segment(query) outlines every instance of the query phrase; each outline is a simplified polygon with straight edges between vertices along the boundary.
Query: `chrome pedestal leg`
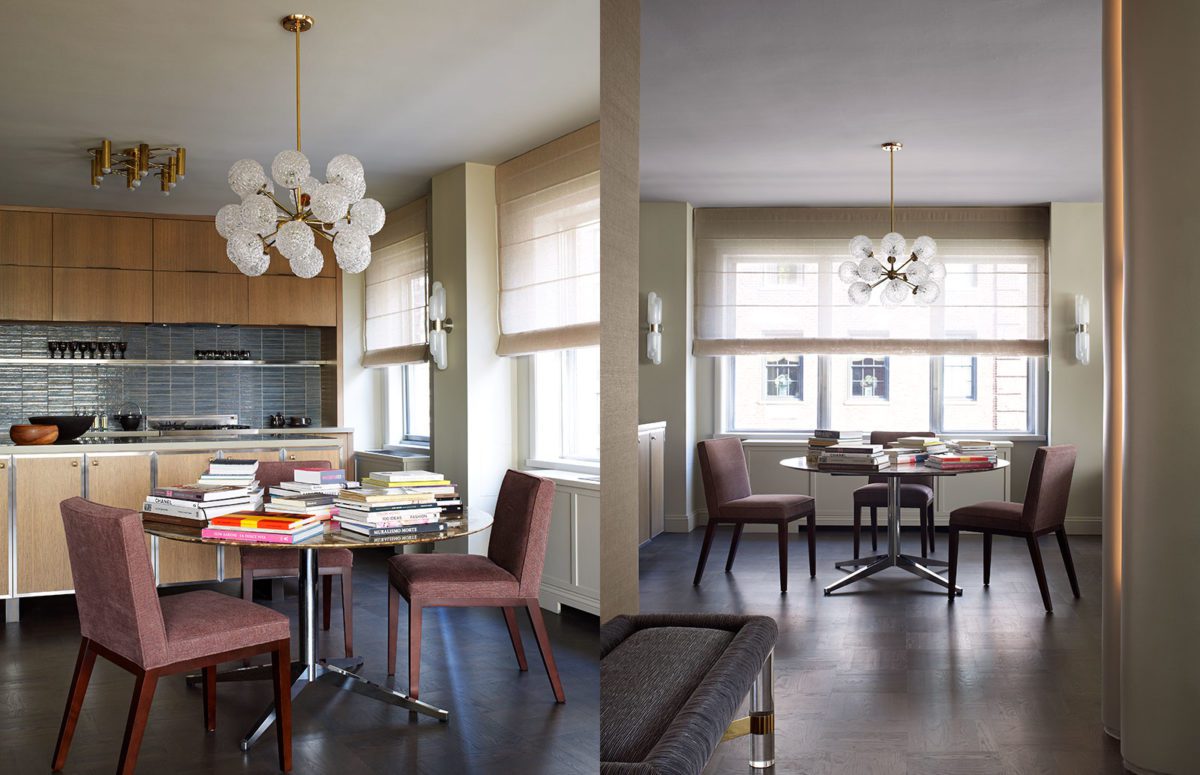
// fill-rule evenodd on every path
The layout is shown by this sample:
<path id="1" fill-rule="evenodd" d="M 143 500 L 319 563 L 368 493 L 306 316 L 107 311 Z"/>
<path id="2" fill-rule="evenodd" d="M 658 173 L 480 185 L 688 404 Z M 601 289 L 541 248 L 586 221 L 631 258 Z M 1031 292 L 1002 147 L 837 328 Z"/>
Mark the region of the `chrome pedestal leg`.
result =
<path id="1" fill-rule="evenodd" d="M 749 762 L 750 767 L 757 769 L 771 768 L 775 763 L 775 744 L 773 686 L 773 650 L 767 656 L 760 671 L 751 688 L 750 707 L 751 756 Z"/>

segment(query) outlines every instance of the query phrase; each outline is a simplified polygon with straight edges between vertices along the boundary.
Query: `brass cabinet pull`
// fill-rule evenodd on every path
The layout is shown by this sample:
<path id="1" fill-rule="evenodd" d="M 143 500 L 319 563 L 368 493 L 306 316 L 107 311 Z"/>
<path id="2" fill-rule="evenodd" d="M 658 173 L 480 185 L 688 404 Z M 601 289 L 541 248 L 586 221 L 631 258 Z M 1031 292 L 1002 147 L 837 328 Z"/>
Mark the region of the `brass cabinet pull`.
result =
<path id="1" fill-rule="evenodd" d="M 92 466 L 95 467 L 99 465 L 99 461 L 94 459 L 90 461 Z"/>
<path id="2" fill-rule="evenodd" d="M 5 463 L 7 462 L 0 462 L 0 470 L 5 469 L 7 464 Z"/>
<path id="3" fill-rule="evenodd" d="M 78 467 L 79 465 L 79 461 L 77 460 L 72 460 L 71 463 L 72 467 Z"/>
<path id="4" fill-rule="evenodd" d="M 291 454 L 289 455 L 288 456 L 288 460 L 294 461 L 297 459 L 296 458 L 295 454 Z"/>

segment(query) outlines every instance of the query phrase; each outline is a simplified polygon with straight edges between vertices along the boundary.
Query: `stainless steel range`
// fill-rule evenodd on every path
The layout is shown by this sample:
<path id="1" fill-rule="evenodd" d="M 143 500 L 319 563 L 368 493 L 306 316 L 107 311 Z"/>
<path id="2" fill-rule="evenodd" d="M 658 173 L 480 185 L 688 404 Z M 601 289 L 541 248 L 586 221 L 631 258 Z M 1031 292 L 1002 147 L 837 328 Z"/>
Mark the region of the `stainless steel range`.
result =
<path id="1" fill-rule="evenodd" d="M 253 430 L 251 426 L 239 423 L 238 414 L 230 415 L 174 416 L 149 417 L 147 421 L 150 429 L 158 431 L 164 436 L 226 436 L 237 431 Z"/>

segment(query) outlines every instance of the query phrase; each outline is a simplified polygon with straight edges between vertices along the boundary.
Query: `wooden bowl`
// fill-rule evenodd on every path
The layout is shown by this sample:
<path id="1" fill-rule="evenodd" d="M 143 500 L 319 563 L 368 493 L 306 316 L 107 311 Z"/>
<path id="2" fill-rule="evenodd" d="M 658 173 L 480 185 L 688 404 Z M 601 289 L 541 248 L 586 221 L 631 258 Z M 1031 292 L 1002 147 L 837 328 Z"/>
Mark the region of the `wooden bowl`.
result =
<path id="1" fill-rule="evenodd" d="M 10 427 L 9 435 L 11 440 L 18 445 L 29 445 L 52 444 L 57 440 L 59 433 L 58 427 L 54 425 L 37 425 L 15 424 Z"/>

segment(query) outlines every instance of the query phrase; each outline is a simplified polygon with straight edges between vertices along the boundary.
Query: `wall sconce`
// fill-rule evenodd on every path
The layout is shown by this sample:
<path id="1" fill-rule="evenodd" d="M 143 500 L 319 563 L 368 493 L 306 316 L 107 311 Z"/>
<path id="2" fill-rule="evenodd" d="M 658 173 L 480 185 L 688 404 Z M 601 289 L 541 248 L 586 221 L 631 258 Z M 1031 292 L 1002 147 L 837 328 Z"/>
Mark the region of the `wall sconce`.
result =
<path id="1" fill-rule="evenodd" d="M 1078 293 L 1075 297 L 1075 357 L 1080 364 L 1087 365 L 1090 359 L 1090 335 L 1089 331 L 1090 315 L 1090 306 L 1088 298 Z"/>
<path id="2" fill-rule="evenodd" d="M 428 314 L 431 323 L 429 330 L 429 350 L 431 358 L 437 369 L 444 371 L 447 367 L 447 335 L 453 328 L 453 321 L 446 316 L 446 295 L 444 287 L 441 282 L 432 282 L 429 299 Z"/>
<path id="3" fill-rule="evenodd" d="M 647 313 L 648 331 L 646 341 L 646 358 L 656 365 L 660 365 L 662 356 L 662 299 L 654 291 L 647 294 Z"/>

